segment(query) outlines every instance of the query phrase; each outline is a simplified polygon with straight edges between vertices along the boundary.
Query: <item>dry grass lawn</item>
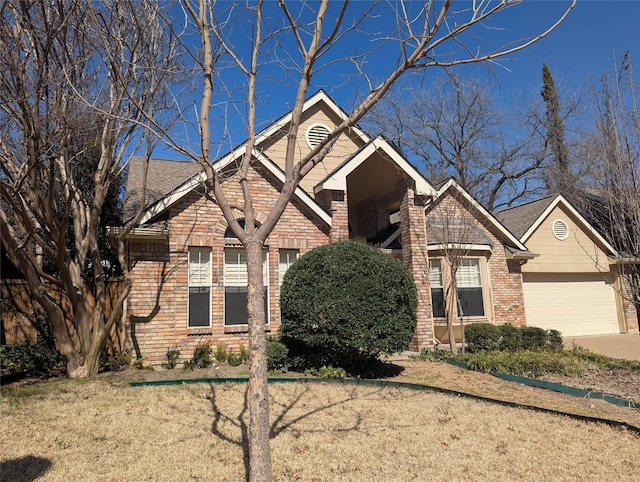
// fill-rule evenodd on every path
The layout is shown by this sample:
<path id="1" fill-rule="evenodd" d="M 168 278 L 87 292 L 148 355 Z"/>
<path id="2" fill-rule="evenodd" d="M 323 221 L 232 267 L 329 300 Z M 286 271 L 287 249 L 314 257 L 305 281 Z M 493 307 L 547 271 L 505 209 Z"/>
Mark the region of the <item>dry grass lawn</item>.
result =
<path id="1" fill-rule="evenodd" d="M 499 480 L 636 480 L 640 469 L 640 436 L 628 431 L 564 417 L 429 392 L 335 384 L 299 383 L 271 385 L 273 473 L 276 480 L 328 481 Z M 8 396 L 2 398 L 1 480 L 12 481 L 40 480 L 45 481 L 185 481 L 189 480 L 244 481 L 246 432 L 245 385 L 214 385 L 202 384 L 155 387 L 132 387 L 102 379 L 82 383 L 70 381 L 34 386 L 32 396 L 15 398 Z"/>

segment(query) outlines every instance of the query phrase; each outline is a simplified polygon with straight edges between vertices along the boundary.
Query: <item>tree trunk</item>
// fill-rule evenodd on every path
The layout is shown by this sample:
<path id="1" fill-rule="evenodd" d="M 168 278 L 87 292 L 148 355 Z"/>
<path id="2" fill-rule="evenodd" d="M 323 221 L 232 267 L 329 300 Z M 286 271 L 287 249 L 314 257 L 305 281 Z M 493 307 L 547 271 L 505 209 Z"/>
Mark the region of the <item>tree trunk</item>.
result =
<path id="1" fill-rule="evenodd" d="M 262 243 L 250 242 L 247 246 L 248 294 L 248 313 L 250 348 L 250 373 L 248 391 L 250 421 L 249 426 L 249 452 L 250 480 L 258 482 L 271 481 L 272 476 L 271 465 L 268 378 L 268 371 L 266 353 L 266 344 L 264 298 L 263 263 L 263 248 Z"/>
<path id="2" fill-rule="evenodd" d="M 446 300 L 445 307 L 449 341 L 451 353 L 457 353 L 457 349 L 454 332 L 454 324 L 458 318 L 457 313 L 457 287 L 455 281 L 455 272 L 449 281 L 446 293 Z"/>

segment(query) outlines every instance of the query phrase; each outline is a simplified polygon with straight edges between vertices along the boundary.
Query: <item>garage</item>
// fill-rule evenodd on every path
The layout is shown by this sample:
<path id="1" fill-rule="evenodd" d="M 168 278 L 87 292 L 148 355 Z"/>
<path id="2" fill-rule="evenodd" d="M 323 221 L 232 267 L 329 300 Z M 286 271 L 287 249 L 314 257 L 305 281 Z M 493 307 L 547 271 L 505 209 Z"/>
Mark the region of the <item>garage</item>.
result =
<path id="1" fill-rule="evenodd" d="M 548 329 L 555 329 L 561 332 L 564 337 L 573 336 L 613 334 L 620 333 L 616 304 L 616 295 L 611 277 L 600 273 L 523 273 L 523 286 L 527 325 Z"/>

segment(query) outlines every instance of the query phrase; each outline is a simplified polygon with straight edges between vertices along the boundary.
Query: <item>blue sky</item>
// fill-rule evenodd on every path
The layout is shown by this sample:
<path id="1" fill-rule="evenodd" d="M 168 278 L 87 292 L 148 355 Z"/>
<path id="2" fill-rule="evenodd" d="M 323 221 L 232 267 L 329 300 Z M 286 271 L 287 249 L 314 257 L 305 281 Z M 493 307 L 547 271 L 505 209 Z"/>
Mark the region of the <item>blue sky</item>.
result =
<path id="1" fill-rule="evenodd" d="M 640 71 L 640 0 L 613 1 L 595 0 L 578 0 L 577 5 L 562 24 L 546 38 L 514 56 L 514 60 L 505 63 L 513 72 L 503 72 L 498 75 L 505 91 L 541 87 L 541 75 L 542 63 L 546 62 L 550 68 L 555 80 L 569 87 L 586 86 L 588 79 L 598 80 L 604 69 L 613 67 L 614 53 L 618 61 L 627 50 L 631 52 L 631 58 L 636 68 L 636 72 Z M 528 2 L 512 10 L 513 28 L 548 21 L 548 11 L 567 2 L 539 0 Z"/>
<path id="2" fill-rule="evenodd" d="M 460 73 L 468 73 L 484 81 L 490 81 L 490 87 L 498 99 L 506 103 L 523 96 L 538 97 L 542 84 L 542 63 L 547 62 L 559 88 L 569 93 L 588 86 L 591 78 L 596 84 L 604 69 L 613 67 L 614 57 L 618 60 L 628 50 L 636 66 L 636 71 L 640 73 L 640 0 L 613 1 L 595 0 L 578 0 L 577 5 L 562 24 L 547 37 L 530 47 L 499 61 L 504 68 L 493 66 L 490 73 L 485 67 L 469 67 Z M 496 48 L 507 40 L 513 40 L 541 32 L 553 24 L 570 3 L 566 0 L 531 0 L 508 9 L 486 23 L 495 30 L 477 30 L 477 37 L 467 37 L 467 45 L 473 48 Z M 288 111 L 294 100 L 296 77 L 267 66 L 260 72 L 271 78 L 260 91 L 260 103 L 258 113 L 258 129 L 262 128 Z M 323 71 L 313 80 L 309 95 L 323 87 L 346 111 L 352 107 L 357 96 L 358 82 L 362 82 L 361 77 L 356 75 L 351 62 L 342 62 Z M 330 58 L 341 58 L 369 48 L 382 33 L 390 30 L 391 20 L 384 12 L 362 26 L 372 32 L 381 32 L 368 37 L 353 35 L 329 54 Z M 393 65 L 397 56 L 384 48 L 370 58 L 363 68 L 373 78 L 382 79 Z M 251 32 L 252 24 L 241 22 L 251 18 L 243 14 L 233 22 L 234 29 L 229 38 L 241 55 L 249 53 L 245 35 Z M 226 78 L 226 85 L 233 93 L 224 92 L 219 99 L 223 107 L 230 105 L 228 101 L 234 95 L 240 102 L 244 92 L 242 77 L 222 71 Z M 222 153 L 246 139 L 246 133 L 237 119 L 230 123 L 233 134 L 217 152 Z M 267 0 L 264 17 L 270 17 L 273 25 L 277 25 L 281 14 L 275 1 Z M 357 12 L 367 8 L 371 4 L 364 0 L 354 2 L 351 8 Z M 434 69 L 426 74 L 425 88 L 434 75 L 442 75 L 441 71 Z M 465 8 L 472 4 L 469 0 L 458 1 L 453 4 L 455 8 Z M 212 119 L 221 120 L 224 115 L 223 111 L 212 112 Z M 177 157 L 161 149 L 158 153 L 161 157 Z M 233 3 L 224 1 L 217 4 L 221 8 L 229 8 Z M 408 2 L 409 9 L 420 4 Z M 333 2 L 333 8 L 340 4 Z"/>

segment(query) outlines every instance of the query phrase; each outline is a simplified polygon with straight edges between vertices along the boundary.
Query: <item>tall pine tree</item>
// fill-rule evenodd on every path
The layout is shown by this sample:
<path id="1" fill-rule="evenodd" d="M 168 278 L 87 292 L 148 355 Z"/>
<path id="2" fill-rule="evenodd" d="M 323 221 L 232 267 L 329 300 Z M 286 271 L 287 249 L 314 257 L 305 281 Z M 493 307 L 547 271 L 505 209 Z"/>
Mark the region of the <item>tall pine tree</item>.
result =
<path id="1" fill-rule="evenodd" d="M 546 130 L 545 147 L 550 151 L 551 157 L 551 162 L 546 171 L 545 176 L 545 181 L 547 189 L 551 192 L 559 192 L 566 196 L 571 193 L 575 184 L 575 180 L 570 168 L 569 155 L 565 139 L 565 132 L 564 121 L 560 112 L 560 102 L 552 75 L 546 63 L 543 63 L 543 88 L 541 92 L 542 97 L 546 105 Z"/>

